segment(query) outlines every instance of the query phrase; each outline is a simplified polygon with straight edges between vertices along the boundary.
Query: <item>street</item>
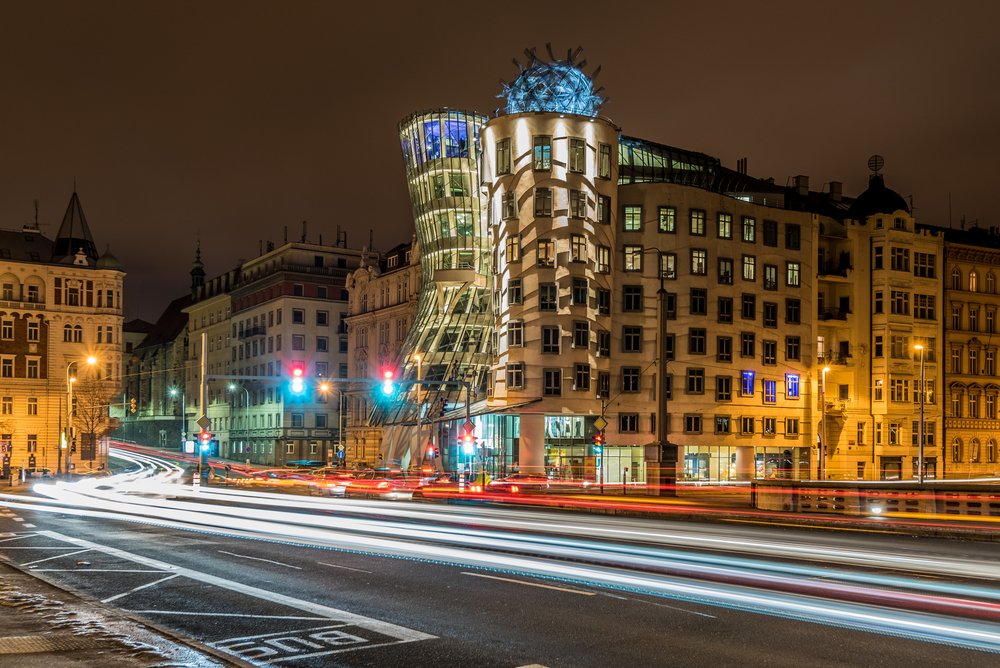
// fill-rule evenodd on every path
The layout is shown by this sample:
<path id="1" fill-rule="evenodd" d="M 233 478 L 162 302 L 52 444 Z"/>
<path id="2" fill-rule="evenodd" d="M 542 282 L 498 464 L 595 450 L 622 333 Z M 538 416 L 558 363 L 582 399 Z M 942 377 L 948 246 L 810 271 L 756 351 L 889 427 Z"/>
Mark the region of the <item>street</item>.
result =
<path id="1" fill-rule="evenodd" d="M 300 497 L 232 488 L 200 489 L 178 483 L 179 468 L 163 459 L 131 455 L 141 469 L 136 474 L 37 488 L 35 495 L 1 495 L 0 504 L 10 509 L 0 520 L 0 556 L 21 569 L 245 661 L 262 665 L 424 666 L 437 665 L 517 666 L 696 665 L 923 665 L 931 654 L 938 665 L 984 665 L 1000 647 L 1000 565 L 994 545 L 872 533 L 605 517 L 556 511 Z"/>

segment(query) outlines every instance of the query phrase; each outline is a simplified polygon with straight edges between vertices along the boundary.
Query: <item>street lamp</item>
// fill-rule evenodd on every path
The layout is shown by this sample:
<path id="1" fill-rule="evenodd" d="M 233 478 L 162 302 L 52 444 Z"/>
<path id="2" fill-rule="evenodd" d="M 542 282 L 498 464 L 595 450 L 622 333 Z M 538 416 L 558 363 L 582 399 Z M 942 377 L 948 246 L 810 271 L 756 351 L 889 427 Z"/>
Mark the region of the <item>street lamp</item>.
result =
<path id="1" fill-rule="evenodd" d="M 343 421 L 344 389 L 337 388 L 338 396 L 338 459 L 340 459 L 340 453 L 344 453 L 343 430 Z M 326 395 L 331 391 L 332 387 L 330 383 L 325 381 L 320 383 L 319 388 L 320 392 Z"/>
<path id="2" fill-rule="evenodd" d="M 249 392 L 246 387 L 233 383 L 229 383 L 228 387 L 229 391 L 234 392 L 238 389 L 240 389 L 244 392 L 245 398 L 244 423 L 243 428 L 246 433 L 249 421 Z M 232 438 L 230 438 L 230 456 L 232 456 Z M 246 449 L 245 448 L 241 448 L 241 452 Z M 244 446 L 245 446 L 245 442 L 241 442 Z"/>
<path id="3" fill-rule="evenodd" d="M 920 352 L 919 385 L 920 396 L 919 405 L 918 442 L 918 464 L 917 468 L 918 480 L 918 484 L 923 484 L 925 476 L 924 463 L 924 401 L 925 397 L 924 376 L 924 346 L 920 344 L 915 344 L 914 349 Z"/>
<path id="4" fill-rule="evenodd" d="M 186 440 L 186 413 L 185 398 L 186 392 L 175 387 L 170 387 L 168 392 L 171 397 L 176 399 L 179 393 L 181 401 L 181 416 L 180 439 L 181 443 L 180 450 L 182 453 L 184 450 L 184 444 Z"/>
<path id="5" fill-rule="evenodd" d="M 61 445 L 66 451 L 65 455 L 66 465 L 66 474 L 69 475 L 71 470 L 71 462 L 73 431 L 72 425 L 73 411 L 73 384 L 77 379 L 71 376 L 71 368 L 78 365 L 78 360 L 71 360 L 66 367 L 67 403 L 67 421 L 65 442 Z M 97 362 L 97 358 L 91 355 L 84 360 L 88 366 L 94 366 Z M 61 459 L 57 463 L 61 463 Z"/>
<path id="6" fill-rule="evenodd" d="M 422 355 L 418 353 L 413 355 L 413 359 L 417 365 L 417 383 L 416 387 L 417 395 L 417 446 L 421 454 L 421 461 L 426 460 L 427 453 L 422 440 L 422 398 L 423 396 L 421 384 L 422 378 Z"/>
<path id="7" fill-rule="evenodd" d="M 822 370 L 821 386 L 820 390 L 821 412 L 821 425 L 820 442 L 818 462 L 818 477 L 821 481 L 825 479 L 826 475 L 826 458 L 827 436 L 825 391 L 826 375 L 830 370 L 830 366 L 825 366 Z"/>

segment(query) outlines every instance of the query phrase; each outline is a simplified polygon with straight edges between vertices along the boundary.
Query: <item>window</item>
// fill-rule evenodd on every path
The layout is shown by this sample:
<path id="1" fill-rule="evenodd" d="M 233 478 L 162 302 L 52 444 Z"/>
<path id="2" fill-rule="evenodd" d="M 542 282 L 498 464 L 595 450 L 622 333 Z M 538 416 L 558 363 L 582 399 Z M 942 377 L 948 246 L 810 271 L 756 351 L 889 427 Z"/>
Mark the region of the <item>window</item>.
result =
<path id="1" fill-rule="evenodd" d="M 777 272 L 778 268 L 776 265 L 764 264 L 764 290 L 778 290 L 778 283 Z"/>
<path id="2" fill-rule="evenodd" d="M 605 330 L 601 330 L 597 332 L 597 355 L 600 357 L 606 357 L 610 355 L 611 337 L 610 332 Z"/>
<path id="3" fill-rule="evenodd" d="M 515 192 L 509 191 L 502 194 L 501 217 L 503 220 L 507 220 L 517 218 L 518 209 Z"/>
<path id="4" fill-rule="evenodd" d="M 555 283 L 539 283 L 539 310 L 544 311 L 555 311 L 557 308 L 557 287 Z"/>
<path id="5" fill-rule="evenodd" d="M 762 362 L 765 365 L 777 365 L 777 342 L 772 340 L 764 340 L 762 343 L 762 349 L 763 353 Z"/>
<path id="6" fill-rule="evenodd" d="M 730 416 L 721 416 L 717 415 L 715 418 L 715 434 L 728 434 L 731 430 L 731 420 Z"/>
<path id="7" fill-rule="evenodd" d="M 329 341 L 328 337 L 316 337 L 316 348 L 317 352 L 329 352 Z"/>
<path id="8" fill-rule="evenodd" d="M 762 433 L 767 436 L 772 436 L 776 434 L 776 427 L 777 421 L 775 417 L 762 417 Z"/>
<path id="9" fill-rule="evenodd" d="M 718 322 L 723 323 L 733 323 L 733 299 L 730 297 L 718 297 Z"/>
<path id="10" fill-rule="evenodd" d="M 765 246 L 773 247 L 777 247 L 778 243 L 778 225 L 776 221 L 768 220 L 764 220 L 762 224 L 762 241 Z"/>
<path id="11" fill-rule="evenodd" d="M 705 220 L 706 216 L 704 211 L 700 210 L 692 209 L 689 214 L 689 229 L 691 235 L 700 236 L 705 236 Z"/>
<path id="12" fill-rule="evenodd" d="M 5 415 L 11 415 L 13 412 L 13 398 L 10 396 L 3 396 L 0 400 L 0 414 Z"/>
<path id="13" fill-rule="evenodd" d="M 597 195 L 597 220 L 599 223 L 608 224 L 611 222 L 611 201 L 610 197 L 602 195 Z"/>
<path id="14" fill-rule="evenodd" d="M 675 335 L 671 334 L 666 334 L 664 337 L 664 355 L 667 360 L 671 360 L 675 359 Z"/>
<path id="15" fill-rule="evenodd" d="M 561 396 L 561 391 L 562 369 L 543 369 L 543 396 Z"/>
<path id="16" fill-rule="evenodd" d="M 304 413 L 291 413 L 291 426 L 294 428 L 300 428 L 304 427 Z M 288 445 L 291 447 L 291 444 Z"/>
<path id="17" fill-rule="evenodd" d="M 719 258 L 718 263 L 718 280 L 719 284 L 729 285 L 733 284 L 733 260 L 730 258 Z"/>
<path id="18" fill-rule="evenodd" d="M 891 247 L 890 252 L 890 266 L 892 270 L 910 272 L 910 252 L 908 248 Z"/>
<path id="19" fill-rule="evenodd" d="M 38 399 L 34 397 L 29 397 L 27 400 L 27 414 L 30 416 L 38 416 Z"/>
<path id="20" fill-rule="evenodd" d="M 304 335 L 292 334 L 292 350 L 297 351 L 305 351 L 305 339 Z"/>
<path id="21" fill-rule="evenodd" d="M 599 144 L 598 153 L 598 177 L 601 178 L 607 179 L 611 178 L 611 146 L 607 144 Z"/>
<path id="22" fill-rule="evenodd" d="M 688 343 L 689 341 L 688 352 L 691 354 L 706 354 L 707 338 L 707 330 L 702 328 L 689 328 L 688 333 Z"/>
<path id="23" fill-rule="evenodd" d="M 753 434 L 755 429 L 755 419 L 751 416 L 745 416 L 740 418 L 740 434 Z"/>
<path id="24" fill-rule="evenodd" d="M 791 250 L 799 250 L 801 243 L 801 229 L 800 225 L 794 224 L 786 224 L 785 229 L 785 248 Z M 765 220 L 765 227 L 767 223 Z"/>
<path id="25" fill-rule="evenodd" d="M 756 316 L 756 295 L 743 292 L 741 300 L 741 317 L 746 320 L 755 320 Z"/>
<path id="26" fill-rule="evenodd" d="M 551 170 L 551 137 L 547 136 L 535 136 L 533 139 L 533 169 L 542 171 Z"/>
<path id="27" fill-rule="evenodd" d="M 7 340 L 12 340 L 14 337 L 14 325 L 13 320 L 4 320 L 0 322 L 0 339 Z"/>
<path id="28" fill-rule="evenodd" d="M 741 357 L 746 358 L 755 358 L 755 335 L 751 332 L 741 332 Z"/>
<path id="29" fill-rule="evenodd" d="M 720 362 L 732 362 L 732 337 L 728 336 L 717 336 L 717 347 L 716 360 Z"/>
<path id="30" fill-rule="evenodd" d="M 693 249 L 690 251 L 691 265 L 691 275 L 707 275 L 707 251 L 703 249 Z"/>
<path id="31" fill-rule="evenodd" d="M 698 368 L 688 368 L 686 378 L 686 392 L 689 394 L 704 394 L 704 389 L 705 373 L 704 369 Z"/>
<path id="32" fill-rule="evenodd" d="M 797 399 L 800 397 L 800 376 L 797 374 L 785 374 L 786 398 Z"/>
<path id="33" fill-rule="evenodd" d="M 800 324 L 801 320 L 801 307 L 799 299 L 785 299 L 786 312 L 785 319 L 786 324 Z"/>
<path id="34" fill-rule="evenodd" d="M 38 321 L 29 321 L 27 324 L 27 341 L 32 342 L 36 342 L 40 341 L 40 327 Z"/>
<path id="35" fill-rule="evenodd" d="M 667 279 L 677 279 L 676 262 L 676 253 L 661 252 L 659 255 L 660 271 L 660 277 Z"/>
<path id="36" fill-rule="evenodd" d="M 316 311 L 316 324 L 319 326 L 329 326 L 329 311 Z"/>
<path id="37" fill-rule="evenodd" d="M 598 314 L 604 316 L 610 315 L 611 311 L 611 294 L 610 290 L 600 288 L 596 290 L 598 307 Z"/>
<path id="38" fill-rule="evenodd" d="M 909 402 L 909 380 L 894 378 L 890 380 L 890 401 L 895 402 Z"/>
<path id="39" fill-rule="evenodd" d="M 991 334 L 996 332 L 995 324 L 996 318 L 996 311 L 987 307 L 985 320 L 986 324 L 986 332 Z"/>
<path id="40" fill-rule="evenodd" d="M 933 254 L 914 252 L 913 259 L 913 272 L 915 277 L 932 278 L 936 278 L 936 256 Z"/>
<path id="41" fill-rule="evenodd" d="M 717 234 L 719 239 L 732 239 L 732 215 L 727 213 L 719 213 L 717 216 Z"/>
<path id="42" fill-rule="evenodd" d="M 524 386 L 524 363 L 510 363 L 506 365 L 506 383 L 509 389 L 522 389 Z"/>
<path id="43" fill-rule="evenodd" d="M 511 279 L 509 283 L 508 292 L 508 305 L 517 305 L 523 303 L 522 279 Z"/>
<path id="44" fill-rule="evenodd" d="M 640 245 L 626 245 L 624 248 L 624 271 L 633 271 L 637 272 L 642 270 L 642 259 L 643 247 Z"/>
<path id="45" fill-rule="evenodd" d="M 970 305 L 968 316 L 968 331 L 977 332 L 978 330 L 978 318 L 979 310 L 977 307 Z M 917 295 L 915 295 L 915 306 L 916 304 L 916 299 Z"/>
<path id="46" fill-rule="evenodd" d="M 801 345 L 799 336 L 789 336 L 785 338 L 785 344 L 786 350 L 785 355 L 786 361 L 800 361 L 801 357 Z"/>
<path id="47" fill-rule="evenodd" d="M 542 326 L 541 331 L 542 338 L 541 345 L 541 352 L 558 354 L 560 351 L 560 330 L 559 326 Z"/>
<path id="48" fill-rule="evenodd" d="M 742 272 L 743 280 L 753 282 L 756 280 L 756 259 L 754 256 L 744 255 L 742 257 Z"/>
<path id="49" fill-rule="evenodd" d="M 507 329 L 508 347 L 523 347 L 523 341 L 524 323 L 520 321 L 511 321 L 507 323 Z"/>
<path id="50" fill-rule="evenodd" d="M 716 401 L 731 401 L 732 397 L 732 377 L 728 376 L 716 376 Z"/>
<path id="51" fill-rule="evenodd" d="M 537 265 L 541 267 L 552 267 L 555 263 L 555 245 L 553 240 L 549 239 L 539 239 L 536 244 Z"/>
<path id="52" fill-rule="evenodd" d="M 880 314 L 884 312 L 884 305 L 883 291 L 879 290 L 874 291 L 873 306 L 873 312 L 876 314 Z"/>
<path id="53" fill-rule="evenodd" d="M 581 219 L 586 218 L 587 212 L 587 198 L 585 192 L 578 190 L 570 190 L 569 194 L 570 212 L 570 217 Z"/>
<path id="54" fill-rule="evenodd" d="M 511 141 L 509 137 L 496 141 L 496 170 L 497 174 L 507 174 L 511 173 Z"/>
<path id="55" fill-rule="evenodd" d="M 585 171 L 586 163 L 585 141 L 581 138 L 569 138 L 569 164 L 568 168 L 570 172 L 581 173 Z"/>
<path id="56" fill-rule="evenodd" d="M 638 326 L 623 326 L 622 332 L 623 344 L 623 352 L 628 353 L 637 353 L 641 352 L 642 346 L 642 328 Z"/>
<path id="57" fill-rule="evenodd" d="M 909 306 L 910 296 L 909 292 L 892 290 L 891 293 L 891 313 L 899 315 L 909 315 L 910 310 Z"/>
<path id="58" fill-rule="evenodd" d="M 765 404 L 772 404 L 776 403 L 776 380 L 765 380 L 762 382 L 763 390 L 763 400 Z"/>
<path id="59" fill-rule="evenodd" d="M 635 413 L 623 413 L 619 415 L 619 431 L 622 433 L 636 433 L 638 430 L 638 415 Z"/>
<path id="60" fill-rule="evenodd" d="M 800 426 L 799 419 L 795 418 L 785 418 L 785 436 L 798 436 L 800 432 Z"/>
<path id="61" fill-rule="evenodd" d="M 930 295 L 914 294 L 914 306 L 913 317 L 919 319 L 936 320 L 935 295 Z M 972 319 L 970 314 L 970 325 Z M 970 326 L 973 331 L 975 330 Z"/>
<path id="62" fill-rule="evenodd" d="M 902 427 L 901 423 L 891 422 L 888 426 L 888 441 L 889 445 L 899 445 L 901 442 L 901 433 Z"/>
<path id="63" fill-rule="evenodd" d="M 571 256 L 571 261 L 576 262 L 586 262 L 588 258 L 587 243 L 584 235 L 578 234 L 572 234 L 570 242 Z"/>
<path id="64" fill-rule="evenodd" d="M 690 292 L 690 315 L 707 315 L 707 289 L 701 288 L 692 288 Z"/>
<path id="65" fill-rule="evenodd" d="M 609 246 L 597 246 L 597 273 L 610 273 L 610 267 L 611 251 Z"/>
<path id="66" fill-rule="evenodd" d="M 684 417 L 684 429 L 685 433 L 702 433 L 702 418 L 700 415 L 686 414 Z"/>
<path id="67" fill-rule="evenodd" d="M 588 286 L 588 282 L 586 278 L 572 278 L 572 305 L 582 305 L 586 306 L 588 302 L 588 295 L 589 291 Z"/>
<path id="68" fill-rule="evenodd" d="M 675 207 L 669 206 L 658 206 L 658 230 L 662 233 L 676 233 L 676 211 Z"/>
<path id="69" fill-rule="evenodd" d="M 800 287 L 800 263 L 796 262 L 786 262 L 786 285 L 789 287 Z"/>
<path id="70" fill-rule="evenodd" d="M 292 324 L 304 324 L 305 320 L 304 309 L 292 309 Z"/>
<path id="71" fill-rule="evenodd" d="M 778 324 L 778 307 L 777 303 L 771 302 L 763 302 L 763 325 L 767 328 L 777 328 Z"/>
<path id="72" fill-rule="evenodd" d="M 991 349 L 985 350 L 984 365 L 984 374 L 990 376 L 996 376 L 996 351 Z"/>
<path id="73" fill-rule="evenodd" d="M 640 375 L 641 371 L 639 367 L 632 367 L 622 367 L 621 371 L 622 377 L 622 392 L 640 392 Z"/>
<path id="74" fill-rule="evenodd" d="M 881 246 L 874 246 L 873 263 L 873 270 L 882 270 L 884 267 L 884 248 Z"/>
<path id="75" fill-rule="evenodd" d="M 506 249 L 507 261 L 508 263 L 519 262 L 521 261 L 521 239 L 520 235 L 510 235 L 506 241 Z"/>
<path id="76" fill-rule="evenodd" d="M 953 305 L 951 312 L 952 330 L 961 330 L 961 312 L 962 308 L 961 305 Z"/>
<path id="77" fill-rule="evenodd" d="M 754 218 L 744 216 L 742 219 L 742 241 L 753 243 L 756 241 L 756 222 Z"/>
<path id="78" fill-rule="evenodd" d="M 638 312 L 642 310 L 643 306 L 643 291 L 641 285 L 625 285 L 623 288 L 623 312 Z"/>
<path id="79" fill-rule="evenodd" d="M 750 397 L 754 396 L 755 388 L 755 373 L 751 370 L 743 370 L 741 373 L 741 396 L 746 397 Z"/>
<path id="80" fill-rule="evenodd" d="M 624 218 L 623 216 L 624 231 L 641 231 L 642 227 L 642 207 L 631 205 L 624 207 Z"/>
<path id="81" fill-rule="evenodd" d="M 587 364 L 575 364 L 574 386 L 573 389 L 578 391 L 583 390 L 589 390 L 590 388 L 591 367 Z"/>
<path id="82" fill-rule="evenodd" d="M 552 192 L 550 188 L 544 188 L 540 187 L 534 189 L 534 213 L 535 217 L 550 217 L 552 214 Z"/>

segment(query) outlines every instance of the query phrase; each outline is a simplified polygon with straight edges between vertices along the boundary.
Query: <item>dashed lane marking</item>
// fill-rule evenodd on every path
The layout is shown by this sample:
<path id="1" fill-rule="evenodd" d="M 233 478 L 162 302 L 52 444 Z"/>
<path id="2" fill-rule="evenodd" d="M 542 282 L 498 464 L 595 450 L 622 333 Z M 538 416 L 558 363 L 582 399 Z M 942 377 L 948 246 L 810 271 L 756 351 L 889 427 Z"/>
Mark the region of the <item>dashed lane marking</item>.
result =
<path id="1" fill-rule="evenodd" d="M 41 563 L 52 560 L 70 556 L 77 554 L 83 553 L 89 551 L 89 549 L 81 549 L 65 553 L 61 553 L 61 554 L 33 561 L 20 564 L 22 566 L 31 566 L 35 564 Z"/>
<path id="2" fill-rule="evenodd" d="M 466 572 L 461 572 L 462 575 L 477 577 L 496 580 L 517 584 L 559 591 L 588 596 L 594 596 L 597 592 L 591 592 L 526 581 L 517 579 L 496 576 L 478 573 Z"/>
<path id="3" fill-rule="evenodd" d="M 134 614 L 144 614 L 167 615 L 219 617 L 257 619 L 289 620 L 300 621 L 328 621 L 326 617 L 306 616 L 272 615 L 258 615 L 235 613 L 213 612 L 185 611 L 163 610 L 127 610 L 125 611 Z"/>
<path id="4" fill-rule="evenodd" d="M 172 579 L 178 577 L 178 574 L 174 573 L 149 583 L 144 584 L 133 588 L 125 592 L 103 599 L 101 603 L 108 603 L 122 598 L 136 592 L 152 587 L 161 583 Z"/>
<path id="5" fill-rule="evenodd" d="M 372 571 L 344 566 L 340 565 L 332 564 L 324 562 L 316 562 L 320 565 L 336 568 L 359 572 L 366 573 L 372 573 Z"/>
<path id="6" fill-rule="evenodd" d="M 233 553 L 221 550 L 218 550 L 219 553 L 240 558 L 270 563 L 295 569 L 302 570 L 302 568 L 300 567 L 272 560 Z"/>

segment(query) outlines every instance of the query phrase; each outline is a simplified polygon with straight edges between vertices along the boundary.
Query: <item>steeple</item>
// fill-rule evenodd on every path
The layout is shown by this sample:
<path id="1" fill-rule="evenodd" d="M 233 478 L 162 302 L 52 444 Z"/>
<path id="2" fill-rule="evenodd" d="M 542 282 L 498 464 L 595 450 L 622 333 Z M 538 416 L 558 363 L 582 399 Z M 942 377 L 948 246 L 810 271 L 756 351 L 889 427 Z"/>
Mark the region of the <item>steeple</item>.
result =
<path id="1" fill-rule="evenodd" d="M 53 245 L 52 262 L 73 261 L 74 256 L 82 250 L 83 256 L 92 264 L 98 260 L 98 255 L 94 241 L 86 220 L 78 194 L 74 189 L 68 206 Z"/>
<path id="2" fill-rule="evenodd" d="M 197 243 L 196 252 L 196 256 L 190 271 L 191 279 L 191 289 L 192 299 L 196 296 L 198 289 L 204 285 L 205 279 L 205 273 L 200 255 L 200 239 Z"/>

